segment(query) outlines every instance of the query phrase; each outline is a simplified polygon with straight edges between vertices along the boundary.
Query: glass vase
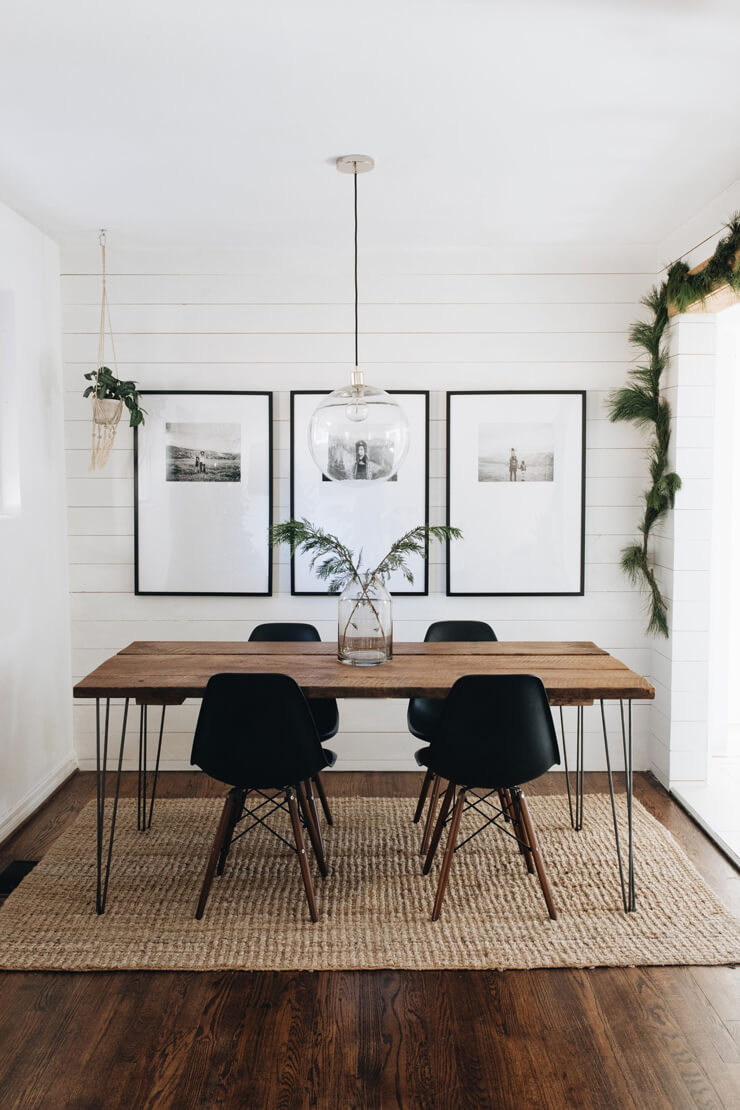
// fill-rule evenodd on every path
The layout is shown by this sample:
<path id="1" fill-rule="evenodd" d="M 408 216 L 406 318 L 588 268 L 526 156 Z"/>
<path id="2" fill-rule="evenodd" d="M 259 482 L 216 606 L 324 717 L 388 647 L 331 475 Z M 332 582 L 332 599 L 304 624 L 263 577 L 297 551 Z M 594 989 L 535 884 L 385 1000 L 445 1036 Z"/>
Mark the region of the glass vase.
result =
<path id="1" fill-rule="evenodd" d="M 339 598 L 338 607 L 338 661 L 351 665 L 366 666 L 387 663 L 392 657 L 392 598 L 381 581 L 365 577 L 349 584 Z"/>

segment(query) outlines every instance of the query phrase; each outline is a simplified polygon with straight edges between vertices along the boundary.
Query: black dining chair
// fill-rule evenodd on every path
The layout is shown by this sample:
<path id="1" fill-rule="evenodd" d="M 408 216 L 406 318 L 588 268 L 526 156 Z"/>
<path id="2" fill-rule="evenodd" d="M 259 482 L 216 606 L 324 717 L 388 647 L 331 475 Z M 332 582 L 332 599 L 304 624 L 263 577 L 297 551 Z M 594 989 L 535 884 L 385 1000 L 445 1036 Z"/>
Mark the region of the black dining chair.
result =
<path id="1" fill-rule="evenodd" d="M 497 642 L 496 634 L 488 623 L 475 620 L 446 620 L 432 623 L 426 631 L 424 642 Z M 433 738 L 434 732 L 439 723 L 444 702 L 440 699 L 412 698 L 409 703 L 407 714 L 407 724 L 410 732 L 418 739 L 428 742 Z M 422 785 L 413 820 L 415 824 L 420 821 L 430 788 L 432 793 L 420 849 L 422 856 L 427 851 L 432 830 L 441 784 L 439 778 L 431 771 L 427 771 Z"/>
<path id="2" fill-rule="evenodd" d="M 467 675 L 457 680 L 444 701 L 441 720 L 432 743 L 416 753 L 417 762 L 448 782 L 424 864 L 424 875 L 429 872 L 445 826 L 450 825 L 431 920 L 439 919 L 463 813 L 472 809 L 485 822 L 466 839 L 471 839 L 490 825 L 509 819 L 513 832 L 505 831 L 516 840 L 530 874 L 536 870 L 551 920 L 557 918 L 553 899 L 533 825 L 521 785 L 534 779 L 561 762 L 547 694 L 539 676 L 525 675 Z M 494 794 L 501 801 L 499 806 L 490 800 Z"/>
<path id="3" fill-rule="evenodd" d="M 261 624 L 255 627 L 249 637 L 250 642 L 320 642 L 321 638 L 317 629 L 312 624 L 295 622 L 271 622 Z M 323 744 L 337 734 L 339 726 L 339 714 L 336 699 L 315 699 L 307 699 L 320 739 Z M 321 777 L 317 774 L 313 781 L 328 825 L 333 826 L 333 818 Z"/>
<path id="4" fill-rule="evenodd" d="M 334 764 L 337 755 L 321 745 L 312 714 L 300 687 L 290 675 L 271 674 L 218 674 L 209 678 L 196 726 L 191 762 L 215 779 L 230 786 L 207 865 L 195 917 L 202 918 L 214 875 L 223 873 L 231 844 L 260 824 L 289 847 L 294 847 L 267 822 L 277 811 L 288 811 L 312 922 L 317 920 L 315 897 L 301 829 L 302 820 L 306 827 L 322 876 L 328 874 L 311 782 L 321 769 Z M 250 794 L 259 795 L 252 810 L 245 805 Z M 241 821 L 251 822 L 235 837 L 235 830 Z"/>

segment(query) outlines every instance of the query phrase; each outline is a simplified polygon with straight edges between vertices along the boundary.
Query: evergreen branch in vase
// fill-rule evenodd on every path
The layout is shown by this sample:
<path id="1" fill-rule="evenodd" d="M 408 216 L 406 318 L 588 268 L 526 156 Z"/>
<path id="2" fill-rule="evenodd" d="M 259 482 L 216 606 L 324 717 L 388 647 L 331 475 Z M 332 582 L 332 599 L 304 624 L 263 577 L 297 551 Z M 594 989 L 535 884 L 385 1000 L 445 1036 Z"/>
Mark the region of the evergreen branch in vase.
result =
<path id="1" fill-rule="evenodd" d="M 294 519 L 271 526 L 269 536 L 271 546 L 278 546 L 283 543 L 289 545 L 292 555 L 299 551 L 310 557 L 310 568 L 315 571 L 320 580 L 328 582 L 328 593 L 338 595 L 352 580 L 361 581 L 359 565 L 363 551 L 356 560 L 353 552 L 349 549 L 334 535 L 312 524 L 305 519 L 299 520 Z"/>
<path id="2" fill-rule="evenodd" d="M 384 583 L 393 572 L 400 571 L 409 583 L 413 584 L 414 579 L 413 574 L 407 564 L 407 560 L 413 556 L 427 557 L 429 540 L 435 540 L 441 543 L 454 539 L 462 539 L 461 529 L 447 526 L 419 525 L 409 531 L 394 542 L 389 550 L 370 574 L 371 579 L 379 578 Z"/>
<path id="3" fill-rule="evenodd" d="M 363 567 L 363 549 L 356 554 L 334 535 L 304 519 L 293 519 L 270 528 L 270 541 L 273 546 L 283 543 L 289 544 L 292 553 L 301 552 L 310 558 L 310 566 L 321 580 L 327 582 L 329 594 L 339 595 L 338 657 L 341 662 L 370 665 L 389 661 L 391 657 L 392 625 L 390 614 L 391 599 L 384 585 L 393 573 L 400 572 L 410 584 L 415 580 L 407 561 L 415 556 L 427 559 L 429 540 L 443 541 L 463 538 L 460 529 L 445 526 L 417 525 L 397 539 L 373 569 Z M 364 609 L 372 614 L 369 630 L 361 631 Z"/>
<path id="4" fill-rule="evenodd" d="M 355 581 L 363 588 L 375 580 L 385 583 L 393 572 L 400 572 L 410 584 L 414 581 L 413 573 L 407 563 L 412 556 L 427 557 L 429 540 L 441 542 L 463 538 L 459 528 L 434 525 L 418 525 L 396 540 L 374 569 L 363 569 L 363 549 L 356 555 L 336 536 L 304 519 L 300 520 L 293 519 L 273 526 L 270 530 L 270 542 L 273 547 L 286 542 L 290 547 L 292 555 L 298 552 L 310 556 L 310 565 L 321 581 L 327 581 L 329 594 L 340 594 L 350 582 Z"/>

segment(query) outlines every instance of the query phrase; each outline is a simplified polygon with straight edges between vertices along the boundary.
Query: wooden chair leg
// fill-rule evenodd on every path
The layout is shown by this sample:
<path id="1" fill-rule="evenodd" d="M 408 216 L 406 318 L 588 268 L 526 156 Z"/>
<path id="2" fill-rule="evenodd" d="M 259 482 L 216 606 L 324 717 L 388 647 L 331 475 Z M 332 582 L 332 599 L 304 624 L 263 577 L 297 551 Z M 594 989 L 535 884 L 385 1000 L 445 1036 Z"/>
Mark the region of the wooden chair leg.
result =
<path id="1" fill-rule="evenodd" d="M 514 827 L 514 834 L 517 838 L 519 850 L 524 858 L 528 873 L 533 874 L 535 871 L 531 850 L 526 829 L 522 821 L 518 797 L 510 791 L 506 791 L 510 802 L 510 810 Z"/>
<path id="2" fill-rule="evenodd" d="M 318 815 L 313 798 L 312 789 L 310 795 L 310 801 L 306 789 L 306 785 L 302 782 L 297 785 L 297 792 L 298 802 L 304 817 L 309 837 L 322 877 L 326 877 L 328 870 L 325 857 L 323 844 L 318 826 Z"/>
<path id="3" fill-rule="evenodd" d="M 553 921 L 557 917 L 550 887 L 542 857 L 539 850 L 534 828 L 525 798 L 521 791 L 517 790 L 516 794 L 518 809 L 534 861 L 540 883 L 550 917 Z"/>
<path id="4" fill-rule="evenodd" d="M 448 835 L 431 919 L 435 922 L 439 918 L 446 889 L 465 802 L 465 789 L 461 788 L 458 793 Z"/>
<path id="5" fill-rule="evenodd" d="M 435 773 L 432 790 L 420 848 L 420 855 L 425 856 L 428 850 L 430 839 L 433 831 L 437 804 L 441 787 L 441 781 Z"/>
<path id="6" fill-rule="evenodd" d="M 226 834 L 219 857 L 216 873 L 219 877 L 223 875 L 224 870 L 231 844 L 234 831 L 242 813 L 247 793 L 246 789 L 236 793 L 232 792 L 234 799 L 229 823 Z"/>
<path id="7" fill-rule="evenodd" d="M 441 838 L 448 812 L 453 800 L 455 788 L 455 784 L 449 783 L 444 796 L 438 819 L 435 826 L 434 831 L 423 868 L 423 874 L 428 874 L 432 864 L 439 843 Z"/>
<path id="8" fill-rule="evenodd" d="M 238 791 L 232 790 L 228 794 L 223 807 L 219 823 L 207 865 L 195 916 L 198 921 L 202 918 L 216 869 L 228 830 L 234 806 L 234 795 Z"/>
<path id="9" fill-rule="evenodd" d="M 413 820 L 413 823 L 419 823 L 424 807 L 430 786 L 435 776 L 431 770 L 427 770 L 422 785 Z"/>
<path id="10" fill-rule="evenodd" d="M 331 811 L 320 775 L 318 774 L 313 777 L 312 781 L 316 788 L 320 803 L 323 810 L 326 821 L 329 826 L 333 826 L 334 823 Z"/>
<path id="11" fill-rule="evenodd" d="M 498 791 L 499 802 L 504 818 L 507 823 L 511 822 L 510 807 L 510 800 L 507 796 L 507 791 L 503 789 Z"/>
<path id="12" fill-rule="evenodd" d="M 297 800 L 294 788 L 289 788 L 286 792 L 286 800 L 288 804 L 293 832 L 311 919 L 315 923 L 318 919 L 313 887 L 302 835 Z"/>

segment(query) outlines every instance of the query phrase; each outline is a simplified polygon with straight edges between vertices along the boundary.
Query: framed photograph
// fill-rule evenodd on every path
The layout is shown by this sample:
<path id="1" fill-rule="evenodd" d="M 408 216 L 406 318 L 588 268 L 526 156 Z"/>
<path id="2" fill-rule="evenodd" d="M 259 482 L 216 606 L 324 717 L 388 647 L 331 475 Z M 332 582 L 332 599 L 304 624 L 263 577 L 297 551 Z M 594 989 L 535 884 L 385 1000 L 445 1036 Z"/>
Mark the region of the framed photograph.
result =
<path id="1" fill-rule="evenodd" d="M 585 391 L 523 391 L 447 393 L 447 523 L 462 529 L 464 540 L 447 545 L 447 595 L 452 596 L 539 595 L 583 595 L 584 588 L 585 443 L 586 399 Z"/>
<path id="2" fill-rule="evenodd" d="M 196 391 L 141 391 L 142 405 L 147 411 L 144 425 L 134 429 L 135 594 L 262 596 L 272 593 L 272 562 L 267 533 L 272 520 L 272 394 L 268 392 Z"/>
<path id="3" fill-rule="evenodd" d="M 409 421 L 410 439 L 409 451 L 397 474 L 388 481 L 369 482 L 360 489 L 354 482 L 332 480 L 318 470 L 308 449 L 308 429 L 311 415 L 328 391 L 292 391 L 291 396 L 291 518 L 304 518 L 337 535 L 353 551 L 363 550 L 363 563 L 375 566 L 396 539 L 415 526 L 428 522 L 428 487 L 429 453 L 428 443 L 429 391 L 392 391 L 403 408 Z M 350 461 L 339 454 L 330 455 L 330 465 L 337 469 L 351 467 L 353 476 L 361 476 L 381 459 L 384 445 L 358 433 L 358 449 Z M 291 567 L 291 592 L 295 595 L 324 595 L 328 590 L 309 567 L 309 559 L 299 555 L 293 559 Z M 426 595 L 428 591 L 428 563 L 420 557 L 409 562 L 415 580 L 411 586 L 401 574 L 392 575 L 387 586 L 394 595 Z"/>

